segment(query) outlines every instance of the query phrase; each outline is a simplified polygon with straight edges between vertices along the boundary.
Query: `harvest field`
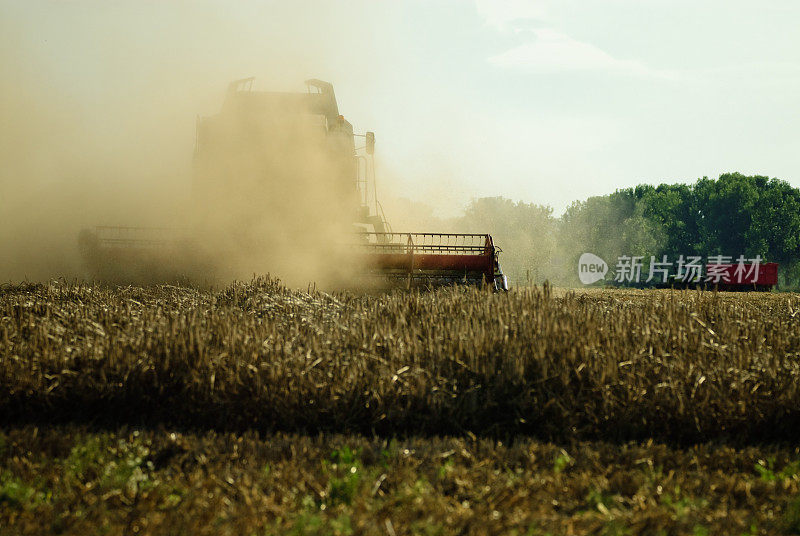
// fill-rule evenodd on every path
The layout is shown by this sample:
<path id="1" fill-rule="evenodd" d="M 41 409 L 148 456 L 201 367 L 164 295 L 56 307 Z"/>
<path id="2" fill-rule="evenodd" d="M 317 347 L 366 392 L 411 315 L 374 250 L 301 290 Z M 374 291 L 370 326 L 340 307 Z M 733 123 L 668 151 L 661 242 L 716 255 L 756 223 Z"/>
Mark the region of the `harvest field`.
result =
<path id="1" fill-rule="evenodd" d="M 473 289 L 371 296 L 294 291 L 265 278 L 215 291 L 183 287 L 106 287 L 60 282 L 2 287 L 0 297 L 0 533 L 157 534 L 755 534 L 800 533 L 800 330 L 797 326 L 800 298 L 793 294 L 731 294 L 694 291 L 557 291 L 544 286 L 497 295 Z"/>

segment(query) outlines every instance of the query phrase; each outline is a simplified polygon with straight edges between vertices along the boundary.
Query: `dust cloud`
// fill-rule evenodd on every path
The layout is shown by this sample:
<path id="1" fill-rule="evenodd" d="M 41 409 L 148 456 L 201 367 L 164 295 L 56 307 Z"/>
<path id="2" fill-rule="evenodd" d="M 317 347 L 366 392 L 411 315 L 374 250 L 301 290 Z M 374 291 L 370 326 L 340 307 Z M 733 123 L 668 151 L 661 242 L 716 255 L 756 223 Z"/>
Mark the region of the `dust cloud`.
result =
<path id="1" fill-rule="evenodd" d="M 346 276 L 346 243 L 359 207 L 352 127 L 339 115 L 332 89 L 324 84 L 322 91 L 307 93 L 284 93 L 238 90 L 233 83 L 220 114 L 200 120 L 194 164 L 192 227 L 199 236 L 202 256 L 211 260 L 224 278 L 240 278 L 247 274 L 270 272 L 293 284 L 316 282 L 324 285 Z"/>
<path id="2" fill-rule="evenodd" d="M 291 285 L 333 284 L 347 277 L 351 268 L 341 246 L 348 241 L 358 204 L 351 158 L 342 158 L 354 141 L 347 123 L 313 109 L 296 69 L 287 70 L 288 81 L 274 72 L 251 91 L 225 92 L 227 69 L 213 65 L 194 80 L 174 81 L 180 74 L 165 68 L 151 71 L 152 77 L 114 94 L 120 83 L 95 80 L 101 88 L 93 88 L 90 80 L 78 87 L 59 87 L 57 71 L 71 67 L 54 65 L 30 37 L 36 28 L 15 24 L 7 16 L 0 24 L 0 147 L 0 282 L 42 281 L 54 278 L 102 278 L 139 282 L 186 276 L 221 282 L 270 273 Z M 93 235 L 79 247 L 81 231 L 96 226 L 148 227 L 158 230 L 104 230 L 104 238 L 160 242 L 157 246 L 140 246 L 138 258 L 129 251 L 101 259 L 86 247 Z M 289 88 L 297 94 L 262 93 L 280 78 L 279 89 Z M 332 145 L 325 128 L 343 129 Z M 135 57 L 133 63 L 143 63 L 147 58 Z M 120 71 L 116 65 L 109 76 Z"/>

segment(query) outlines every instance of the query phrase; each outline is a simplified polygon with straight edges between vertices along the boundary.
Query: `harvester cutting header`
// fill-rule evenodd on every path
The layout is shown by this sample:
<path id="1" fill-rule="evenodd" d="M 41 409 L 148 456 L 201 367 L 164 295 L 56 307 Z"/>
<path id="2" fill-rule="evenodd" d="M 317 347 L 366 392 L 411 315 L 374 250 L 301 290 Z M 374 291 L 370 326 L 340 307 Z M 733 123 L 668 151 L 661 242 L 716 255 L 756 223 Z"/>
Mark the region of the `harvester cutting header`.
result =
<path id="1" fill-rule="evenodd" d="M 461 284 L 488 285 L 496 289 L 508 289 L 498 259 L 499 250 L 489 234 L 408 233 L 392 232 L 376 194 L 374 157 L 375 139 L 374 133 L 357 134 L 340 113 L 332 85 L 317 79 L 306 80 L 307 92 L 299 93 L 253 91 L 253 78 L 231 82 L 220 113 L 198 120 L 193 168 L 192 217 L 185 230 L 108 226 L 85 229 L 78 240 L 86 268 L 92 278 L 121 281 L 161 280 L 185 277 L 208 280 L 240 273 L 294 273 L 313 280 L 322 265 L 338 286 L 379 288 L 430 287 Z M 314 264 L 315 270 L 303 270 Z"/>

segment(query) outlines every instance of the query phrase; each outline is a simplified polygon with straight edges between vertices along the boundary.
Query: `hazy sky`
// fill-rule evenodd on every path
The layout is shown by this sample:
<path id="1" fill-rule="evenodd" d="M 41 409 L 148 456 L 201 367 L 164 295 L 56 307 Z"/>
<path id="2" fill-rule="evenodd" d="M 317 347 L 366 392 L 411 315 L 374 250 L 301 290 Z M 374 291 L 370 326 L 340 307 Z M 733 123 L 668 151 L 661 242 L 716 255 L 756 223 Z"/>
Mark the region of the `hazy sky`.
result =
<path id="1" fill-rule="evenodd" d="M 688 181 L 729 171 L 764 174 L 800 184 L 800 4 L 796 0 L 751 2 L 732 0 L 552 0 L 274 2 L 44 2 L 0 1 L 4 78 L 49 89 L 111 152 L 120 147 L 138 146 L 153 173 L 188 164 L 196 115 L 216 112 L 225 86 L 230 79 L 255 75 L 260 89 L 302 90 L 304 78 L 317 77 L 333 82 L 342 112 L 359 131 L 375 130 L 385 186 L 393 194 L 427 202 L 447 215 L 474 197 L 499 195 L 553 206 L 558 214 L 573 200 L 640 183 Z M 159 152 L 166 142 L 176 140 L 179 151 Z"/>

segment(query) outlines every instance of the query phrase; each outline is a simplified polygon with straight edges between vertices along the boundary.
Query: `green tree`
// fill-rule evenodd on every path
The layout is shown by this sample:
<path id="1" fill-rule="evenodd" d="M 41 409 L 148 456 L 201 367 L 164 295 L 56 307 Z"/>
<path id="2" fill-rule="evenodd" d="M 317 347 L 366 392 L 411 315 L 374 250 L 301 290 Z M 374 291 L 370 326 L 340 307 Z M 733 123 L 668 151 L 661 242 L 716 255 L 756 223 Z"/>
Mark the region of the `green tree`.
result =
<path id="1" fill-rule="evenodd" d="M 564 284 L 576 284 L 578 275 L 575 270 L 579 256 L 585 252 L 590 252 L 598 255 L 608 263 L 612 269 L 619 255 L 633 255 L 645 257 L 645 266 L 649 261 L 649 257 L 661 251 L 663 239 L 663 232 L 660 225 L 646 215 L 646 207 L 637 197 L 637 192 L 632 189 L 624 189 L 605 196 L 592 197 L 582 202 L 574 202 L 566 211 L 560 221 L 558 238 L 559 250 L 557 261 L 563 276 L 557 281 Z"/>
<path id="2" fill-rule="evenodd" d="M 577 285 L 577 260 L 583 252 L 593 252 L 607 261 L 612 269 L 619 255 L 643 256 L 643 275 L 652 255 L 659 259 L 665 254 L 674 263 L 680 255 L 731 255 L 733 262 L 740 254 L 750 258 L 760 255 L 763 260 L 779 262 L 782 285 L 791 288 L 800 284 L 800 191 L 784 181 L 759 175 L 749 176 L 738 173 L 727 173 L 714 180 L 704 177 L 691 184 L 642 185 L 572 203 L 560 218 L 554 218 L 550 207 L 513 201 L 500 197 L 476 199 L 467 208 L 463 217 L 452 220 L 451 229 L 461 232 L 490 232 L 504 251 L 501 261 L 511 280 L 517 284 L 524 283 L 529 275 L 532 281 L 550 280 L 559 284 Z"/>
<path id="3" fill-rule="evenodd" d="M 467 207 L 463 216 L 452 221 L 452 228 L 460 232 L 491 233 L 496 245 L 503 250 L 500 260 L 504 270 L 512 283 L 519 285 L 527 282 L 540 282 L 550 276 L 549 270 L 555 245 L 556 220 L 553 216 L 551 207 L 521 202 L 517 202 L 501 197 L 474 199 Z"/>

